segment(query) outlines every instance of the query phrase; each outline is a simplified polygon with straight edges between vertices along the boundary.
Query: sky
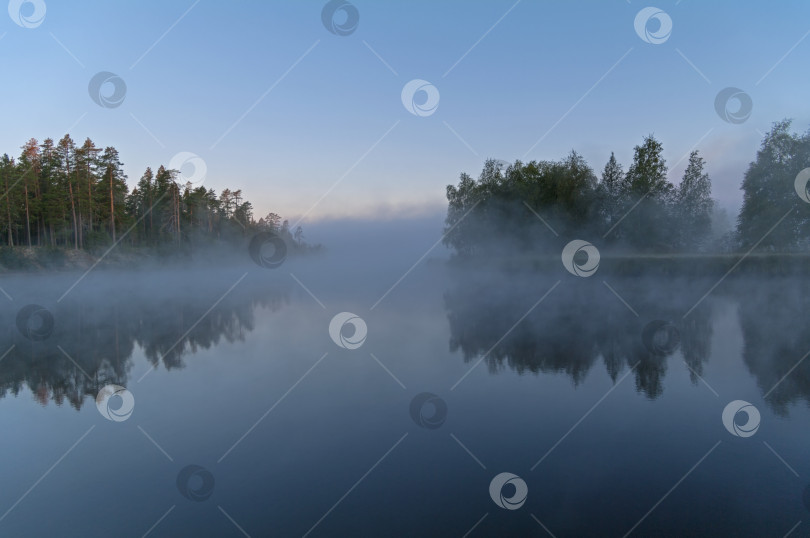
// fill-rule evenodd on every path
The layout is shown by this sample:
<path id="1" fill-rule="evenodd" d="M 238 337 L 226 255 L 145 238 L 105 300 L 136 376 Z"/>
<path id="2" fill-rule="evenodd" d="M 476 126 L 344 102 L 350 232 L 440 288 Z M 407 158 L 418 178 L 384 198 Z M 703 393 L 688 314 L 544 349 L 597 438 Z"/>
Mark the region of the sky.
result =
<path id="1" fill-rule="evenodd" d="M 336 218 L 389 218 L 440 213 L 445 207 L 445 188 L 463 171 L 477 178 L 485 159 L 557 160 L 576 148 L 598 174 L 613 151 L 626 169 L 644 135 L 654 134 L 663 144 L 672 183 L 679 183 L 690 150 L 698 148 L 706 159 L 717 201 L 733 214 L 741 203 L 740 181 L 764 134 L 779 119 L 792 118 L 798 132 L 810 128 L 810 63 L 810 3 L 803 1 L 767 2 L 655 0 L 654 9 L 638 0 L 562 1 L 332 1 L 216 2 L 212 0 L 124 1 L 11 0 L 7 17 L 0 13 L 0 61 L 4 67 L 0 96 L 0 151 L 16 156 L 27 139 L 61 138 L 67 132 L 79 143 L 89 136 L 97 145 L 118 148 L 132 187 L 147 168 L 177 162 L 184 175 L 216 191 L 241 189 L 257 218 L 272 211 L 303 225 Z M 716 107 L 717 95 L 740 95 Z"/>

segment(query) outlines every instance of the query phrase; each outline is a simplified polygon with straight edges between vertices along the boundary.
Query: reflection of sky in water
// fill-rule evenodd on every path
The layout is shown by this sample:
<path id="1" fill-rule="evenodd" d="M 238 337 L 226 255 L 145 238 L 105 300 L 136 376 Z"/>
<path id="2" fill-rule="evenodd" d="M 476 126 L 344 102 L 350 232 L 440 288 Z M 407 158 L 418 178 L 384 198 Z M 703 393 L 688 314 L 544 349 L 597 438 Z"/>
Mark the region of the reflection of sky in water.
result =
<path id="1" fill-rule="evenodd" d="M 418 268 L 374 310 L 368 308 L 394 281 L 330 274 L 345 287 L 325 285 L 311 266 L 287 266 L 287 273 L 252 272 L 211 314 L 216 323 L 201 323 L 189 336 L 199 344 L 152 371 L 156 337 L 165 350 L 243 274 L 243 270 L 162 276 L 166 291 L 156 295 L 109 295 L 100 276 L 67 306 L 82 304 L 60 344 L 81 365 L 90 373 L 97 362 L 115 361 L 113 338 L 94 339 L 100 323 L 107 335 L 117 314 L 106 305 L 117 304 L 119 346 L 131 334 L 139 335 L 118 358 L 124 378 L 117 380 L 135 395 L 135 411 L 121 423 L 103 420 L 89 394 L 79 412 L 66 403 L 41 405 L 21 380 L 20 396 L 0 399 L 0 427 L 7 431 L 0 510 L 5 511 L 86 432 L 86 436 L 0 523 L 4 535 L 59 534 L 67 525 L 86 535 L 125 529 L 141 535 L 174 505 L 151 535 L 164 536 L 205 533 L 227 535 L 235 530 L 218 506 L 252 535 L 303 535 L 385 454 L 378 466 L 317 525 L 312 535 L 358 534 L 389 535 L 462 534 L 488 513 L 475 532 L 481 535 L 538 533 L 532 513 L 557 535 L 623 535 L 703 457 L 707 456 L 634 531 L 641 536 L 657 532 L 750 535 L 784 533 L 805 516 L 801 495 L 805 484 L 779 458 L 806 477 L 807 410 L 805 405 L 771 406 L 762 396 L 801 356 L 803 288 L 761 285 L 755 297 L 745 283 L 734 283 L 714 294 L 684 320 L 670 316 L 680 331 L 681 345 L 673 354 L 653 361 L 662 389 L 653 393 L 637 385 L 656 378 L 624 364 L 611 374 L 603 355 L 605 349 L 626 350 L 633 362 L 643 355 L 638 329 L 654 314 L 687 310 L 711 285 L 617 279 L 609 282 L 641 315 L 637 318 L 597 280 L 567 279 L 459 384 L 482 353 L 464 359 L 464 350 L 487 349 L 555 282 L 546 278 L 483 279 L 489 286 L 429 263 Z M 752 438 L 734 438 L 719 419 L 727 402 L 740 399 L 752 403 L 763 414 L 760 428 Z M 356 350 L 340 349 L 326 331 L 334 314 L 346 311 L 359 315 L 368 325 L 368 339 Z M 527 483 L 529 497 L 519 510 L 501 510 L 488 495 L 489 482 L 500 472 L 512 472 Z M 436 393 L 448 406 L 446 421 L 436 429 L 419 428 L 411 419 L 409 405 L 422 392 Z M 178 491 L 177 474 L 188 465 L 200 465 L 214 477 L 210 498 L 194 503 Z M 0 361 L 0 379 L 48 380 L 46 362 L 27 372 L 21 355 Z M 805 397 L 806 370 L 799 366 L 783 386 L 794 397 Z M 692 374 L 683 359 L 690 348 L 710 353 L 689 364 L 709 386 Z M 64 367 L 63 375 L 85 377 L 56 353 L 50 366 Z M 325 309 L 288 277 L 290 270 L 311 289 Z M 623 328 L 631 327 L 636 339 L 624 340 Z M 192 488 L 204 487 L 203 479 L 194 474 Z M 165 331 L 142 332 L 151 323 Z M 80 344 L 89 340 L 100 346 L 90 350 Z M 527 357 L 501 354 L 529 350 Z"/>

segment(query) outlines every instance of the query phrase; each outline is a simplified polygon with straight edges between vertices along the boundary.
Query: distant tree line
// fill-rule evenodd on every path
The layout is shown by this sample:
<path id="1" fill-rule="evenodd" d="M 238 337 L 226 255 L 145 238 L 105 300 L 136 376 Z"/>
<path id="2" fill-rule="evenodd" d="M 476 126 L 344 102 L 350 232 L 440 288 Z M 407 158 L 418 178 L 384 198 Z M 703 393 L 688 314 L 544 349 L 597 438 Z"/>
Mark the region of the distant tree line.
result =
<path id="1" fill-rule="evenodd" d="M 796 135 L 789 132 L 790 121 L 776 123 L 763 141 L 755 162 L 751 163 L 743 181 L 744 201 L 736 229 L 721 240 L 712 228 L 716 204 L 712 197 L 712 185 L 704 160 L 697 151 L 692 151 L 680 183 L 676 186 L 668 180 L 662 145 L 654 136 L 648 136 L 634 148 L 633 160 L 626 172 L 612 153 L 599 178 L 580 154 L 574 151 L 561 161 L 518 161 L 509 165 L 488 159 L 477 181 L 462 172 L 458 185 L 447 186 L 448 208 L 444 242 L 460 255 L 486 254 L 499 247 L 529 251 L 552 232 L 562 237 L 599 238 L 600 244 L 639 253 L 691 253 L 751 247 L 761 240 L 760 247 L 776 251 L 787 251 L 807 247 L 810 228 L 810 207 L 795 194 L 794 181 L 799 171 L 810 165 L 810 134 Z M 788 209 L 791 214 L 764 241 L 763 236 Z"/>
<path id="2" fill-rule="evenodd" d="M 224 189 L 219 195 L 212 189 L 180 182 L 180 171 L 161 166 L 155 171 L 148 167 L 135 187 L 129 192 L 118 151 L 112 146 L 99 148 L 88 138 L 79 146 L 67 134 L 57 142 L 49 138 L 41 144 L 33 138 L 24 144 L 17 160 L 4 153 L 0 159 L 0 244 L 8 247 L 27 246 L 63 247 L 88 250 L 120 242 L 133 246 L 188 245 L 207 242 L 226 241 L 260 231 L 272 231 L 297 244 L 303 244 L 303 233 L 300 227 L 290 231 L 288 222 L 273 212 L 255 222 L 252 204 L 243 198 L 241 190 Z"/>

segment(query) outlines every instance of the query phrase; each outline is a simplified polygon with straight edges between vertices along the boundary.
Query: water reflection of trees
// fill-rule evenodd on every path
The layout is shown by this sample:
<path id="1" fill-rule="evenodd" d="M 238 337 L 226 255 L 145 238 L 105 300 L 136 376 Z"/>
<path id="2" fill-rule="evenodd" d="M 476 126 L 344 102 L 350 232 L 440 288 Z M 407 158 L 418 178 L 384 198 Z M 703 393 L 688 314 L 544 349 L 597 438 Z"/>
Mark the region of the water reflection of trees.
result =
<path id="1" fill-rule="evenodd" d="M 276 311 L 288 302 L 288 287 L 241 284 L 224 296 L 222 286 L 201 284 L 171 285 L 146 289 L 136 283 L 117 291 L 110 289 L 70 294 L 61 302 L 39 301 L 54 317 L 54 328 L 49 337 L 40 341 L 33 341 L 23 336 L 18 329 L 16 321 L 20 301 L 4 305 L 0 312 L 0 354 L 8 352 L 0 362 L 0 396 L 17 395 L 27 386 L 43 406 L 51 400 L 60 405 L 66 401 L 78 410 L 89 396 L 94 399 L 102 386 L 109 384 L 127 385 L 131 378 L 132 358 L 137 346 L 155 369 L 162 366 L 168 370 L 184 368 L 184 357 L 203 349 L 209 349 L 224 341 L 229 343 L 242 340 L 255 326 L 254 316 L 258 307 Z"/>
<path id="2" fill-rule="evenodd" d="M 778 285 L 768 286 L 748 281 L 739 283 L 737 287 L 739 300 L 739 316 L 744 339 L 743 358 L 749 370 L 755 377 L 759 387 L 774 410 L 785 416 L 789 405 L 798 401 L 810 402 L 810 332 L 808 328 L 808 313 L 810 309 L 810 283 L 800 279 L 784 279 Z"/>
<path id="3" fill-rule="evenodd" d="M 664 289 L 654 280 L 613 278 L 610 284 L 635 311 L 638 317 L 598 279 L 566 280 L 556 288 L 504 338 L 511 328 L 555 282 L 537 275 L 496 275 L 489 274 L 459 276 L 452 289 L 445 293 L 445 304 L 450 327 L 450 351 L 460 350 L 466 362 L 478 360 L 483 354 L 490 371 L 496 371 L 508 367 L 520 373 L 566 373 L 576 385 L 581 383 L 594 365 L 601 362 L 614 382 L 631 368 L 637 390 L 654 399 L 662 394 L 668 358 L 679 348 L 690 369 L 692 381 L 696 384 L 710 353 L 711 327 L 711 303 L 705 300 L 683 320 L 683 316 L 696 302 L 693 293 L 682 293 L 675 282 L 667 282 Z M 679 337 L 679 344 L 671 349 L 667 341 L 659 348 L 644 343 L 642 336 L 645 326 L 656 320 L 666 321 Z"/>
<path id="4" fill-rule="evenodd" d="M 490 273 L 476 277 L 459 273 L 453 287 L 444 296 L 450 328 L 450 349 L 461 351 L 466 362 L 474 361 L 484 355 L 491 372 L 509 367 L 520 373 L 566 373 L 575 385 L 581 383 L 594 365 L 601 362 L 615 383 L 632 366 L 637 390 L 652 399 L 661 395 L 668 362 L 673 356 L 681 356 L 688 366 L 692 382 L 698 384 L 709 357 L 715 317 L 712 308 L 714 299 L 721 297 L 737 304 L 742 335 L 742 358 L 769 404 L 778 413 L 787 414 L 789 405 L 802 401 L 810 404 L 810 333 L 807 329 L 807 314 L 810 310 L 810 282 L 796 278 L 757 278 L 751 275 L 730 279 L 692 310 L 704 290 L 709 289 L 715 281 L 698 283 L 673 277 L 625 278 L 606 276 L 606 280 L 637 313 L 638 317 L 598 279 L 565 280 L 499 343 L 495 345 L 555 282 L 544 278 Z M 643 327 L 652 320 L 664 320 L 672 323 L 680 337 L 677 351 L 668 349 L 651 351 L 642 339 Z"/>

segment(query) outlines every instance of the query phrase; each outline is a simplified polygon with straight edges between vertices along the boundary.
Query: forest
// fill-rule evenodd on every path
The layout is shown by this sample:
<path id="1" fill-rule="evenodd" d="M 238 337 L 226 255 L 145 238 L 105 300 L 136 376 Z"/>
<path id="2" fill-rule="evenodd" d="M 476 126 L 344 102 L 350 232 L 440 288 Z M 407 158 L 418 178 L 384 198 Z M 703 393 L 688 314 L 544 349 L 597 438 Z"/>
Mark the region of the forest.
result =
<path id="1" fill-rule="evenodd" d="M 212 189 L 181 182 L 181 171 L 159 166 L 155 172 L 148 167 L 130 192 L 118 151 L 112 146 L 100 148 L 89 137 L 79 146 L 68 134 L 57 142 L 50 138 L 41 143 L 32 138 L 21 147 L 21 153 L 16 159 L 4 153 L 0 159 L 0 247 L 44 247 L 94 251 L 119 243 L 133 247 L 156 248 L 163 246 L 175 250 L 217 243 L 226 244 L 261 231 L 275 232 L 293 245 L 303 245 L 303 230 L 299 227 L 290 231 L 288 222 L 274 212 L 254 221 L 252 204 L 243 198 L 241 189 L 224 189 L 218 194 Z"/>
<path id="2" fill-rule="evenodd" d="M 754 250 L 766 253 L 808 252 L 810 232 L 810 198 L 795 185 L 799 173 L 810 165 L 810 132 L 799 134 L 790 131 L 791 121 L 776 122 L 765 136 L 754 161 L 750 163 L 742 181 L 743 203 L 735 226 L 723 231 L 715 223 L 717 213 L 707 164 L 698 151 L 692 151 L 679 184 L 670 183 L 662 143 L 650 134 L 634 150 L 633 160 L 626 171 L 612 153 L 599 178 L 581 155 L 574 151 L 560 161 L 515 162 L 511 165 L 488 159 L 477 181 L 462 172 L 458 185 L 447 185 L 448 208 L 444 242 L 459 256 L 490 254 L 498 250 L 530 251 L 551 234 L 560 237 L 584 236 L 598 238 L 601 246 L 619 252 L 641 254 L 715 254 Z"/>

